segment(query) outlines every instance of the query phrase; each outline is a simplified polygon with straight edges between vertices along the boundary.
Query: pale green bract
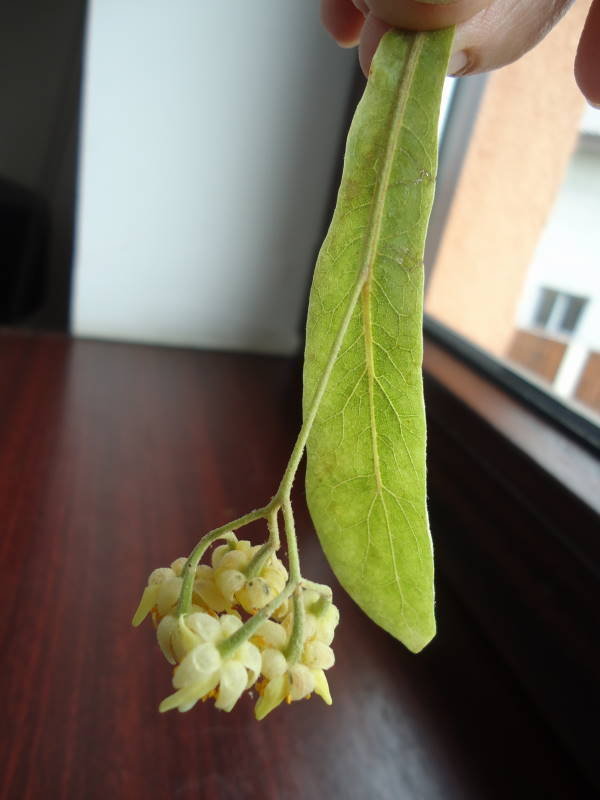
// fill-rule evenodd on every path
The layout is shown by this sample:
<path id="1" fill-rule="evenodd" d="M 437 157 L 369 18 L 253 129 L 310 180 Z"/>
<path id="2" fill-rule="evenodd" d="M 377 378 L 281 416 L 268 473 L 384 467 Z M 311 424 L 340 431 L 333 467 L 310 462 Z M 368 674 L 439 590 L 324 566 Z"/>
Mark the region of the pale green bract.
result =
<path id="1" fill-rule="evenodd" d="M 308 316 L 304 373 L 304 408 L 307 415 L 340 330 L 344 331 L 342 345 L 325 390 L 307 443 L 307 498 L 311 514 L 327 558 L 342 585 L 371 618 L 416 653 L 435 635 L 433 554 L 426 507 L 425 422 L 421 368 L 422 356 L 423 258 L 424 240 L 433 197 L 437 160 L 437 128 L 441 93 L 452 41 L 452 29 L 424 34 L 389 32 L 379 44 L 365 93 L 357 109 L 348 138 L 343 175 L 333 220 L 319 256 L 313 282 Z"/>

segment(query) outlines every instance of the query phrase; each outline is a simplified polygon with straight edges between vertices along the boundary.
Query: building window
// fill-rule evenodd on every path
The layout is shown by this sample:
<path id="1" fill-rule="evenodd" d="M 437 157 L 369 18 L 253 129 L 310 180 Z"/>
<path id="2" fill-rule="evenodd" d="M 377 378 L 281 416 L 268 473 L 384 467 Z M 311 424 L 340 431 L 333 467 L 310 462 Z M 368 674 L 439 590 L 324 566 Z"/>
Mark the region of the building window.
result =
<path id="1" fill-rule="evenodd" d="M 568 335 L 574 332 L 589 298 L 577 296 L 542 286 L 539 291 L 539 298 L 533 321 L 533 327 L 547 332 Z"/>

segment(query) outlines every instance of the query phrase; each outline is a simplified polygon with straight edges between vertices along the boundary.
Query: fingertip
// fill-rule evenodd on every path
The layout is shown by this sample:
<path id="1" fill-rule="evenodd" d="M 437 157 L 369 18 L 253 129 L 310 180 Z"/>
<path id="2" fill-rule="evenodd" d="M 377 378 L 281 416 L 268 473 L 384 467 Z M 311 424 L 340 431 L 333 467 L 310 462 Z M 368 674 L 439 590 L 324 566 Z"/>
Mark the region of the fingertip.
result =
<path id="1" fill-rule="evenodd" d="M 359 47 L 359 62 L 365 77 L 368 77 L 370 66 L 381 37 L 392 27 L 370 14 L 364 22 L 360 38 Z"/>
<path id="2" fill-rule="evenodd" d="M 401 0 L 368 0 L 368 4 L 373 15 L 394 27 L 412 30 L 433 30 L 451 26 L 467 20 L 491 4 L 493 0 Z"/>
<path id="3" fill-rule="evenodd" d="M 575 60 L 574 68 L 576 81 L 582 93 L 593 108 L 600 108 L 600 52 L 598 45 L 600 38 L 600 0 L 594 0 L 588 13 L 580 39 Z"/>
<path id="4" fill-rule="evenodd" d="M 321 20 L 324 27 L 341 47 L 352 47 L 357 45 L 364 21 L 364 16 L 350 0 L 321 0 Z"/>

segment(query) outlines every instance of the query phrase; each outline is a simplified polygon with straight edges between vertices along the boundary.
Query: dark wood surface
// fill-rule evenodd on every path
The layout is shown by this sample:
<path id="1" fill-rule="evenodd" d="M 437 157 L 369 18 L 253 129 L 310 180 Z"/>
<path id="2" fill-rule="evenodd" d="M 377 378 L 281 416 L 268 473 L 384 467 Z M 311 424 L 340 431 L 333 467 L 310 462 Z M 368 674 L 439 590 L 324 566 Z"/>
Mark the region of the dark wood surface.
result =
<path id="1" fill-rule="evenodd" d="M 3 613 L 0 617 L 1 709 L 1 797 L 22 800 L 45 798 L 289 798 L 445 800 L 525 797 L 564 798 L 592 797 L 558 744 L 454 592 L 438 580 L 438 637 L 420 656 L 412 656 L 364 617 L 335 583 L 322 556 L 303 505 L 300 480 L 296 500 L 304 573 L 332 583 L 343 616 L 335 643 L 337 663 L 330 673 L 334 705 L 329 709 L 317 698 L 279 709 L 261 723 L 253 721 L 251 698 L 244 698 L 230 715 L 215 710 L 210 701 L 187 714 L 158 715 L 157 704 L 170 690 L 170 671 L 156 646 L 150 624 L 134 631 L 129 622 L 149 570 L 189 551 L 202 532 L 266 501 L 275 489 L 297 427 L 297 366 L 286 360 L 68 340 L 60 336 L 0 335 L 0 504 Z"/>
<path id="2" fill-rule="evenodd" d="M 594 797 L 600 793 L 598 762 L 598 720 L 600 716 L 600 568 L 600 547 L 598 515 L 600 496 L 600 465 L 596 456 L 564 433 L 437 345 L 428 342 L 425 360 L 428 419 L 430 516 L 436 535 L 437 557 L 448 580 L 528 696 L 596 788 Z"/>

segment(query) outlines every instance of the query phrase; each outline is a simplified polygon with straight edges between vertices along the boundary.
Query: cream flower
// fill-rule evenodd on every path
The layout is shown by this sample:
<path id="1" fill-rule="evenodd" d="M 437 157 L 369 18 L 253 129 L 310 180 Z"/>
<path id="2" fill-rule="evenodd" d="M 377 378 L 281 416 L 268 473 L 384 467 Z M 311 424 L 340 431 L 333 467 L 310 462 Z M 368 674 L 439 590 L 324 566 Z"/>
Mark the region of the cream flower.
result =
<path id="1" fill-rule="evenodd" d="M 335 663 L 335 656 L 330 646 L 339 620 L 339 610 L 331 603 L 323 605 L 319 594 L 307 590 L 303 594 L 303 603 L 305 607 L 304 632 L 304 645 L 299 661 L 293 665 L 289 665 L 282 651 L 289 640 L 293 626 L 293 611 L 287 614 L 280 625 L 269 621 L 284 633 L 284 638 L 276 631 L 260 627 L 257 640 L 266 644 L 262 651 L 261 672 L 265 680 L 259 688 L 260 696 L 255 707 L 255 715 L 258 720 L 262 719 L 285 700 L 289 703 L 309 696 L 314 691 L 329 705 L 333 704 L 325 672 Z M 267 641 L 270 632 L 272 641 Z"/>
<path id="2" fill-rule="evenodd" d="M 245 539 L 221 545 L 214 550 L 211 557 L 211 566 L 205 565 L 198 567 L 194 591 L 200 601 L 217 613 L 233 609 L 239 604 L 248 614 L 253 614 L 261 609 L 281 592 L 285 586 L 288 578 L 287 570 L 279 558 L 274 554 L 269 557 L 258 575 L 248 579 L 246 573 L 253 559 L 262 548 L 253 545 Z M 287 602 L 273 614 L 279 619 L 287 613 L 288 607 Z"/>
<path id="3" fill-rule="evenodd" d="M 162 618 L 157 628 L 157 639 L 161 650 L 170 664 L 179 664 L 191 650 L 202 641 L 196 632 L 190 629 L 187 623 L 188 615 L 182 615 L 178 617 L 170 614 Z"/>
<path id="4" fill-rule="evenodd" d="M 321 697 L 327 705 L 332 705 L 332 700 L 327 680 L 323 670 L 311 669 L 303 663 L 297 663 L 289 667 L 284 658 L 284 664 L 270 654 L 266 658 L 263 669 L 272 677 L 259 689 L 260 695 L 255 707 L 255 718 L 260 721 L 285 700 L 290 703 L 304 698 L 308 698 L 313 691 Z"/>
<path id="5" fill-rule="evenodd" d="M 181 579 L 172 568 L 157 568 L 149 575 L 148 582 L 132 621 L 133 626 L 138 627 L 146 616 L 151 612 L 160 618 L 173 609 L 177 602 L 181 588 Z"/>
<path id="6" fill-rule="evenodd" d="M 184 711 L 189 710 L 201 699 L 216 693 L 215 707 L 230 712 L 244 690 L 252 686 L 260 674 L 261 658 L 257 647 L 248 641 L 243 644 L 232 654 L 224 657 L 219 653 L 218 644 L 233 634 L 243 624 L 238 617 L 228 614 L 215 618 L 203 612 L 191 614 L 186 617 L 186 627 L 198 637 L 199 643 L 188 652 L 174 672 L 173 685 L 177 691 L 165 699 L 158 708 L 162 712 L 175 708 Z"/>

